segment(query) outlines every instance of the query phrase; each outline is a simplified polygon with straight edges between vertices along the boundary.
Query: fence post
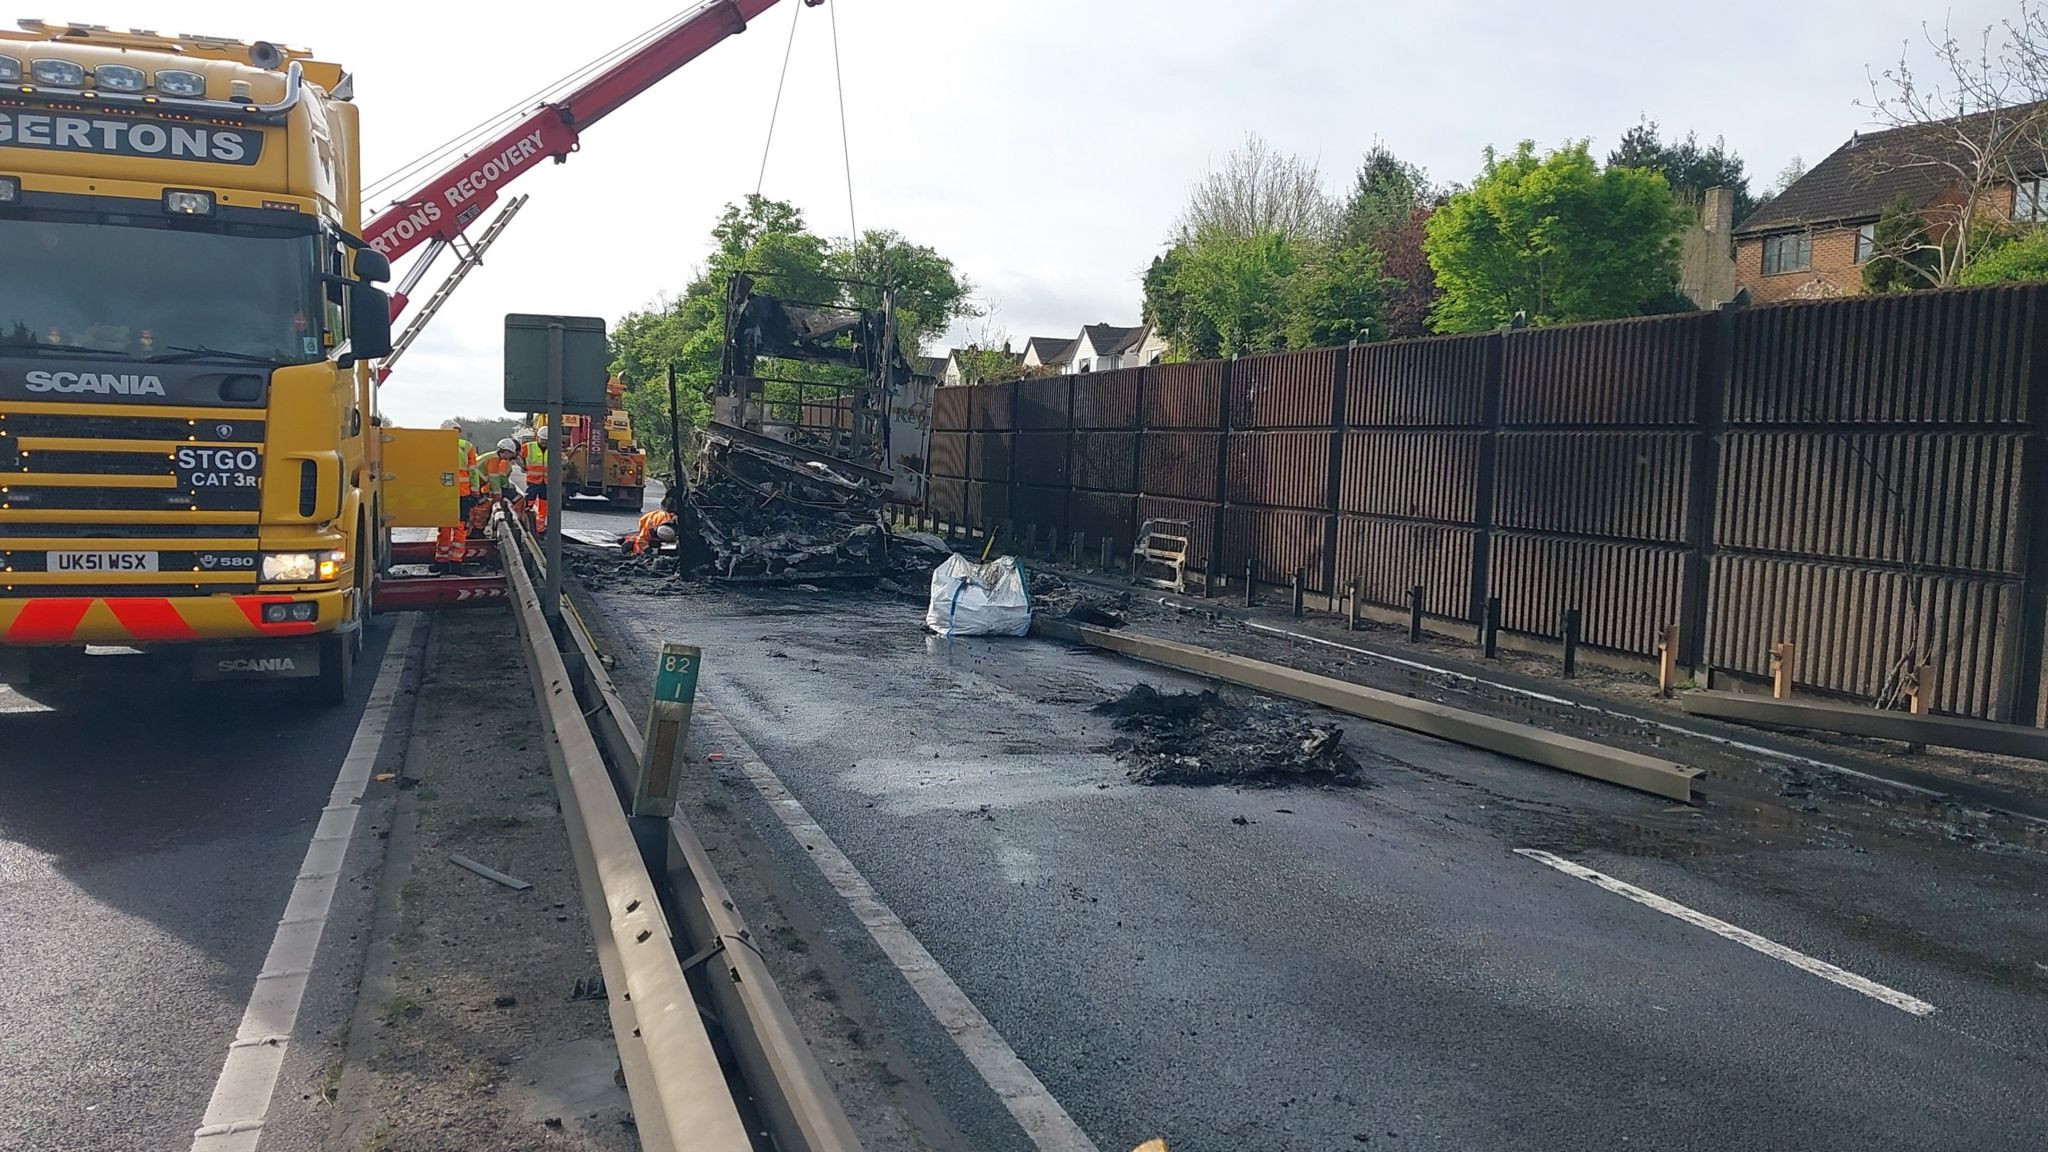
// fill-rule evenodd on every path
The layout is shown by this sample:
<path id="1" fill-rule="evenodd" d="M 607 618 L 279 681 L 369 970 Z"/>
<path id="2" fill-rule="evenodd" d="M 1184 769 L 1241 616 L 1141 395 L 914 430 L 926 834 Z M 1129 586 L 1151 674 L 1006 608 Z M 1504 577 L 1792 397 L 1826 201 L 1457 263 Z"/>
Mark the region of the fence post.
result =
<path id="1" fill-rule="evenodd" d="M 1333 607 L 1337 597 L 1338 550 L 1342 536 L 1340 525 L 1342 510 L 1342 472 L 1348 429 L 1348 393 L 1350 385 L 1350 367 L 1357 344 L 1355 340 L 1337 352 L 1333 385 L 1324 543 L 1324 555 L 1321 577 L 1330 603 Z"/>
<path id="2" fill-rule="evenodd" d="M 2026 380 L 2028 423 L 2022 446 L 2022 485 L 2019 503 L 2023 519 L 2018 529 L 2026 543 L 2019 632 L 2014 641 L 2019 654 L 2016 681 L 2006 720 L 2033 725 L 2041 724 L 2043 710 L 2044 646 L 2048 646 L 2048 293 L 2037 289 L 2031 296 L 2034 310 L 2031 356 Z"/>
<path id="3" fill-rule="evenodd" d="M 1134 496 L 1131 502 L 1127 528 L 1134 544 L 1145 517 L 1142 506 L 1145 491 L 1143 470 L 1145 445 L 1147 433 L 1146 406 L 1153 370 L 1151 366 L 1143 366 L 1136 371 L 1134 391 L 1134 406 L 1130 423 L 1132 434 L 1132 480 L 1130 486 Z"/>
<path id="4" fill-rule="evenodd" d="M 1734 340 L 1736 313 L 1730 305 L 1724 305 L 1705 320 L 1697 372 L 1684 543 L 1686 551 L 1681 571 L 1678 662 L 1694 669 L 1705 663 L 1716 508 L 1719 489 L 1718 472 L 1721 444 L 1726 432 L 1726 398 L 1735 358 Z"/>
<path id="5" fill-rule="evenodd" d="M 1213 490 L 1215 523 L 1212 527 L 1212 551 L 1219 559 L 1219 568 L 1224 562 L 1227 534 L 1229 443 L 1231 427 L 1231 396 L 1235 378 L 1237 359 L 1233 356 L 1220 364 L 1217 417 L 1216 476 Z M 1248 598 L 1252 594 L 1249 586 L 1245 591 Z"/>
<path id="6" fill-rule="evenodd" d="M 1481 408 L 1483 424 L 1476 481 L 1474 521 L 1475 527 L 1468 599 L 1468 620 L 1483 625 L 1487 601 L 1496 593 L 1490 583 L 1490 557 L 1494 525 L 1499 449 L 1504 407 L 1505 351 L 1509 333 L 1503 330 L 1488 342 L 1482 380 Z"/>

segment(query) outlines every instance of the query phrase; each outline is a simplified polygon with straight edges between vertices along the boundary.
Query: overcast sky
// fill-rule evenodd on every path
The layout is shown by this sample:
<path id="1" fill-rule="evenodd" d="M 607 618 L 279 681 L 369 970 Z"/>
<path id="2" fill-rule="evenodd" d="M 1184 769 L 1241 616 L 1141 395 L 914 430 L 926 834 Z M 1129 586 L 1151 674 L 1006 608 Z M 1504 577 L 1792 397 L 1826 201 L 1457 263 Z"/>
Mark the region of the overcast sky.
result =
<path id="1" fill-rule="evenodd" d="M 1981 27 L 2013 12 L 2017 0 L 1727 0 L 1682 4 L 1621 0 L 1379 2 L 1375 0 L 831 0 L 838 9 L 857 216 L 862 228 L 892 227 L 952 258 L 1011 337 L 1073 334 L 1083 322 L 1137 323 L 1142 270 L 1160 247 L 1191 183 L 1250 132 L 1318 161 L 1334 190 L 1377 138 L 1439 179 L 1470 180 L 1487 145 L 1590 137 L 1600 155 L 1645 114 L 1673 132 L 1725 137 L 1762 189 L 1793 155 L 1814 163 L 1865 123 L 1866 65 L 1889 63 L 1926 20 Z M 511 310 L 617 316 L 683 286 L 708 249 L 708 229 L 721 205 L 754 190 L 794 0 L 784 3 L 587 133 L 580 153 L 515 184 L 534 199 L 392 377 L 383 407 L 405 424 L 499 409 L 502 316 Z M 675 0 L 593 0 L 577 5 L 354 2 L 340 5 L 70 0 L 37 16 L 282 41 L 311 48 L 355 71 L 369 175 L 384 174 L 678 10 Z M 797 203 L 820 233 L 845 235 L 849 213 L 833 84 L 829 9 L 803 9 L 764 192 Z"/>

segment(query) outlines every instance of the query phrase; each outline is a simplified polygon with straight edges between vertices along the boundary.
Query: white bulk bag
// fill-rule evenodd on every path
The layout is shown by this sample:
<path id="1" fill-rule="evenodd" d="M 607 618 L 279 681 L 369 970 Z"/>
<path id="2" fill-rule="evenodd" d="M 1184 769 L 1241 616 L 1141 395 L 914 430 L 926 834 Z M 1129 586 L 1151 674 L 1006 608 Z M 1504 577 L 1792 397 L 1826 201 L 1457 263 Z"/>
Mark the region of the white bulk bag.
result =
<path id="1" fill-rule="evenodd" d="M 955 553 L 934 570 L 927 616 L 927 628 L 943 637 L 984 635 L 1023 636 L 1029 634 L 1032 612 L 1028 589 L 1023 573 L 1014 557 L 1002 557 L 988 563 L 975 563 Z"/>

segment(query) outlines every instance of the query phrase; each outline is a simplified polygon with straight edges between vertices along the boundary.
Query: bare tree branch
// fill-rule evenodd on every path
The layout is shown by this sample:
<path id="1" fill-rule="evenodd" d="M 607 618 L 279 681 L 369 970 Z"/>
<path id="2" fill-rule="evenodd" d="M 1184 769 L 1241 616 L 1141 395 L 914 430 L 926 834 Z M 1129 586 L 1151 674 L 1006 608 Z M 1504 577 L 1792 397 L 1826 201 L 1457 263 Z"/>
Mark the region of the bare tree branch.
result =
<path id="1" fill-rule="evenodd" d="M 1915 69 L 1909 42 L 1894 66 L 1869 74 L 1870 100 L 1861 104 L 1889 132 L 1856 164 L 1860 178 L 1873 181 L 1909 172 L 1922 178 L 1906 182 L 1924 201 L 1925 237 L 1878 254 L 1905 260 L 1931 287 L 1953 286 L 1974 259 L 1983 231 L 2013 224 L 2011 190 L 2048 171 L 2048 26 L 2041 0 L 2020 0 L 2018 15 L 1965 40 L 1949 26 L 1923 25 L 1925 51 L 1933 57 L 1932 80 Z"/>

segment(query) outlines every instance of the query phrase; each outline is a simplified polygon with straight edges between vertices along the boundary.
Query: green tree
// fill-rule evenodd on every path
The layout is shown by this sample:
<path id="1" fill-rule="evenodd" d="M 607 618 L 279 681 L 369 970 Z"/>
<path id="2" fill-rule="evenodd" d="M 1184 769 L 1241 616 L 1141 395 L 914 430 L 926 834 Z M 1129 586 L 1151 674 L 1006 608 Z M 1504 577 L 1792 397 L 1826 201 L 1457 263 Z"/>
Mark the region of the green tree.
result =
<path id="1" fill-rule="evenodd" d="M 1342 242 L 1347 248 L 1366 244 L 1382 251 L 1406 225 L 1416 209 L 1427 206 L 1437 194 L 1424 169 L 1398 158 L 1383 145 L 1376 144 L 1365 156 L 1342 211 Z"/>
<path id="2" fill-rule="evenodd" d="M 2017 234 L 1981 245 L 1978 257 L 1960 276 L 1959 284 L 1971 286 L 2011 283 L 2048 281 L 2048 228 L 2034 227 Z"/>
<path id="3" fill-rule="evenodd" d="M 1179 362 L 1213 359 L 1221 355 L 1221 341 L 1215 326 L 1206 315 L 1195 308 L 1179 281 L 1179 274 L 1187 259 L 1190 244 L 1184 241 L 1175 244 L 1153 260 L 1144 277 L 1143 319 L 1163 334 L 1170 346 L 1172 359 Z"/>
<path id="4" fill-rule="evenodd" d="M 1286 237 L 1275 230 L 1241 236 L 1219 231 L 1202 232 L 1189 241 L 1172 277 L 1173 291 L 1186 301 L 1188 309 L 1216 330 L 1219 354 L 1229 356 L 1286 349 L 1288 284 L 1299 266 L 1299 254 Z"/>
<path id="5" fill-rule="evenodd" d="M 1361 244 L 1335 251 L 1316 252 L 1295 274 L 1289 286 L 1288 312 L 1285 328 L 1289 348 L 1325 347 L 1357 340 L 1366 342 L 1387 336 L 1387 295 L 1402 285 L 1384 275 L 1384 254 L 1368 245 Z"/>
<path id="6" fill-rule="evenodd" d="M 1645 118 L 1626 132 L 1617 148 L 1608 155 L 1607 166 L 1650 169 L 1662 173 L 1674 194 L 1698 201 L 1710 188 L 1727 186 L 1735 192 L 1734 219 L 1739 222 L 1747 217 L 1759 204 L 1751 194 L 1743 160 L 1719 138 L 1702 147 L 1695 132 L 1688 132 L 1684 139 L 1663 140 L 1658 123 Z"/>
<path id="7" fill-rule="evenodd" d="M 1375 330 L 1383 337 L 1412 337 L 1426 334 L 1428 313 L 1437 295 L 1434 275 L 1422 247 L 1425 223 L 1444 191 L 1433 184 L 1424 169 L 1400 159 L 1382 145 L 1376 145 L 1364 158 L 1343 211 L 1342 242 L 1346 249 L 1366 248 L 1379 253 L 1383 280 L 1380 287 L 1382 325 Z"/>
<path id="8" fill-rule="evenodd" d="M 953 263 L 929 247 L 913 244 L 894 230 L 869 230 L 854 244 L 839 243 L 832 248 L 827 265 L 834 276 L 861 283 L 850 285 L 844 299 L 862 308 L 880 309 L 885 285 L 892 290 L 904 348 L 914 351 L 946 331 L 956 320 L 976 317 L 980 311 L 969 301 L 973 287 L 956 273 Z"/>
<path id="9" fill-rule="evenodd" d="M 1931 243 L 1921 214 L 1911 199 L 1902 197 L 1888 205 L 1873 230 L 1872 257 L 1864 264 L 1862 275 L 1865 291 L 1872 293 L 1902 292 L 1933 286 L 1937 273 L 1938 249 Z"/>
<path id="10" fill-rule="evenodd" d="M 1505 157 L 1489 148 L 1484 169 L 1470 189 L 1451 195 L 1427 222 L 1425 248 L 1442 294 L 1431 314 L 1439 332 L 1477 331 L 1500 325 L 1522 312 L 1535 325 L 1629 317 L 1666 296 L 1675 284 L 1684 216 L 1661 172 L 1625 166 L 1598 167 L 1584 140 L 1539 157 L 1532 142 L 1526 141 Z"/>

